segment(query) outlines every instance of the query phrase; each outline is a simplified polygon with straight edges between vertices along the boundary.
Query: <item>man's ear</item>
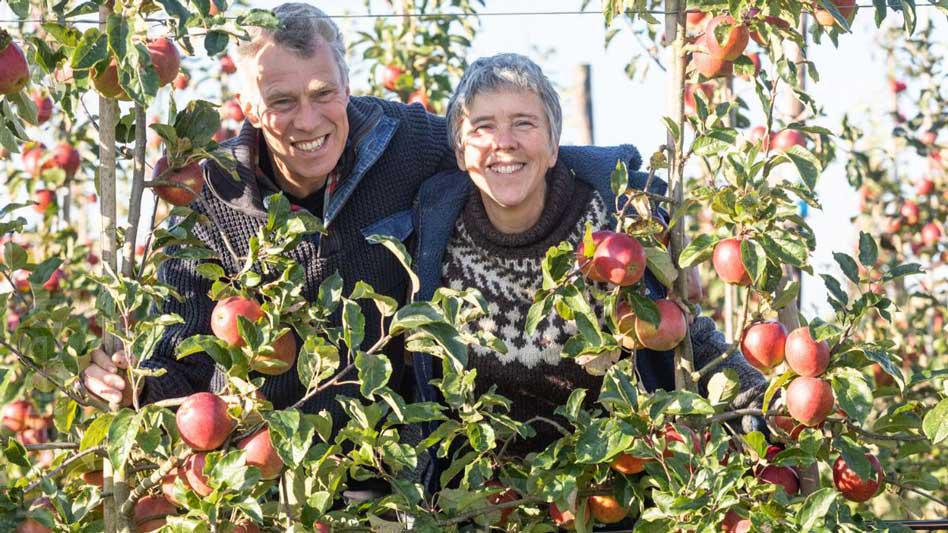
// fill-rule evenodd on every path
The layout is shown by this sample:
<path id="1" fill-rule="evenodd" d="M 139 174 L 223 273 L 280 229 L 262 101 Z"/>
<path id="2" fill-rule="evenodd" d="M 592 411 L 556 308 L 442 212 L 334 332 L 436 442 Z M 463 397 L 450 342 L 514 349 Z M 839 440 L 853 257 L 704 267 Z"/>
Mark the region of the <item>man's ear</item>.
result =
<path id="1" fill-rule="evenodd" d="M 251 124 L 254 128 L 260 128 L 260 118 L 257 114 L 252 99 L 245 97 L 240 93 L 236 93 L 236 97 L 245 117 Z"/>

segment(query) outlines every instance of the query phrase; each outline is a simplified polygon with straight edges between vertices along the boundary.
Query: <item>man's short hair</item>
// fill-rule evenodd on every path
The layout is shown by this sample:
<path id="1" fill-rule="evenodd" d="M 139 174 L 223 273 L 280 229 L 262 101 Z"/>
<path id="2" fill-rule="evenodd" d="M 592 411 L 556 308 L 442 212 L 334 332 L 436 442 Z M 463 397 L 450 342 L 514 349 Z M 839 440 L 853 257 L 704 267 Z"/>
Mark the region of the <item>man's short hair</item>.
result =
<path id="1" fill-rule="evenodd" d="M 549 80 L 538 65 L 528 58 L 518 54 L 506 53 L 478 59 L 467 68 L 449 102 L 446 114 L 448 141 L 452 149 L 456 151 L 461 143 L 461 125 L 473 101 L 478 94 L 503 89 L 511 89 L 528 91 L 537 95 L 542 102 L 549 126 L 551 147 L 558 147 L 562 125 L 562 113 L 558 95 Z"/>
<path id="2" fill-rule="evenodd" d="M 247 27 L 251 40 L 241 41 L 236 48 L 237 61 L 245 60 L 257 54 L 267 39 L 271 39 L 280 46 L 295 53 L 304 58 L 312 57 L 316 50 L 320 40 L 329 45 L 332 51 L 344 84 L 348 85 L 348 66 L 345 59 L 345 46 L 343 37 L 337 25 L 321 10 L 309 4 L 292 2 L 279 5 L 272 10 L 278 20 L 279 28 L 272 30 L 256 26 Z"/>

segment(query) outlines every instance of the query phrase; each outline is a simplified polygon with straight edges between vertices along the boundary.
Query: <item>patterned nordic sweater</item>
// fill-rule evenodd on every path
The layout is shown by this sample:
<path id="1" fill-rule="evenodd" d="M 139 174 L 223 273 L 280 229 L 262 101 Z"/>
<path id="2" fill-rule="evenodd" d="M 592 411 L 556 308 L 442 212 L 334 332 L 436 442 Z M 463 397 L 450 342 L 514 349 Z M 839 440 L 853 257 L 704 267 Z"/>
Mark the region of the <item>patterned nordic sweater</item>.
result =
<path id="1" fill-rule="evenodd" d="M 525 336 L 524 325 L 534 294 L 540 287 L 541 264 L 547 249 L 565 240 L 575 244 L 582 238 L 588 221 L 597 229 L 607 225 L 608 215 L 604 201 L 596 191 L 575 179 L 564 166 L 558 164 L 547 175 L 546 207 L 533 228 L 517 234 L 504 234 L 494 228 L 487 217 L 479 192 L 475 189 L 467 202 L 446 250 L 442 272 L 444 285 L 454 288 L 475 287 L 480 289 L 489 305 L 488 314 L 467 327 L 489 331 L 505 342 L 509 352 L 502 354 L 477 346 L 469 353 L 469 367 L 477 369 L 476 394 L 482 394 L 495 385 L 498 393 L 512 400 L 511 417 L 524 422 L 535 416 L 551 417 L 555 408 L 564 404 L 574 388 L 587 388 L 587 408 L 598 394 L 603 379 L 588 373 L 571 359 L 560 357 L 564 344 L 576 331 L 575 325 L 553 313 L 540 323 L 534 336 Z M 691 330 L 696 366 L 700 367 L 724 351 L 726 343 L 710 318 L 699 317 L 692 323 Z M 721 366 L 735 368 L 741 381 L 741 394 L 734 403 L 734 407 L 747 407 L 763 390 L 766 384 L 761 375 L 738 352 Z M 560 436 L 548 424 L 536 423 L 537 436 L 526 442 L 512 443 L 509 450 L 521 454 L 541 449 Z M 699 384 L 704 393 L 707 378 Z"/>

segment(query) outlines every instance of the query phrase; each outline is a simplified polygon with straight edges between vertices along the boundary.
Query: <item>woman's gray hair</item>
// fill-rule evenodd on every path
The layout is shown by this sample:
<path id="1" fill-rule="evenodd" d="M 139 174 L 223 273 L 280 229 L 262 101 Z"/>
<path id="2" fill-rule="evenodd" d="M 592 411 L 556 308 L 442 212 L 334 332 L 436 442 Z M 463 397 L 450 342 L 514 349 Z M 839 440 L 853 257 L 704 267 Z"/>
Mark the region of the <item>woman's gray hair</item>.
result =
<path id="1" fill-rule="evenodd" d="M 251 38 L 249 41 L 241 41 L 236 48 L 236 52 L 238 61 L 252 57 L 257 54 L 267 39 L 271 39 L 280 46 L 295 53 L 304 58 L 312 57 L 316 50 L 320 40 L 328 44 L 332 51 L 344 83 L 348 86 L 348 76 L 349 70 L 345 58 L 346 51 L 343 37 L 337 25 L 321 10 L 309 4 L 292 2 L 279 5 L 272 11 L 278 20 L 279 28 L 272 30 L 256 26 L 248 26 L 247 30 Z"/>
<path id="2" fill-rule="evenodd" d="M 478 94 L 504 89 L 524 90 L 536 94 L 542 102 L 549 126 L 551 147 L 558 147 L 562 124 L 562 113 L 558 95 L 549 80 L 538 65 L 528 58 L 518 54 L 506 53 L 478 59 L 467 68 L 449 102 L 446 114 L 448 141 L 453 150 L 457 150 L 461 142 L 461 125 L 473 101 Z"/>

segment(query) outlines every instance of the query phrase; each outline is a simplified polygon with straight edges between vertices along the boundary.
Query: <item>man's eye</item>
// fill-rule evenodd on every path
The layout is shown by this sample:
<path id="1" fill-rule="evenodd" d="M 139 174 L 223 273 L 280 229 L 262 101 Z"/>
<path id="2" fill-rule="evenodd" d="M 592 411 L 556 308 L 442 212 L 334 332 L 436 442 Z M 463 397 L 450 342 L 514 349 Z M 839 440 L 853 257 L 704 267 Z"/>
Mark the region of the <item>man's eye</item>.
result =
<path id="1" fill-rule="evenodd" d="M 515 127 L 526 128 L 532 127 L 534 126 L 533 122 L 529 121 L 519 121 L 515 123 Z"/>

